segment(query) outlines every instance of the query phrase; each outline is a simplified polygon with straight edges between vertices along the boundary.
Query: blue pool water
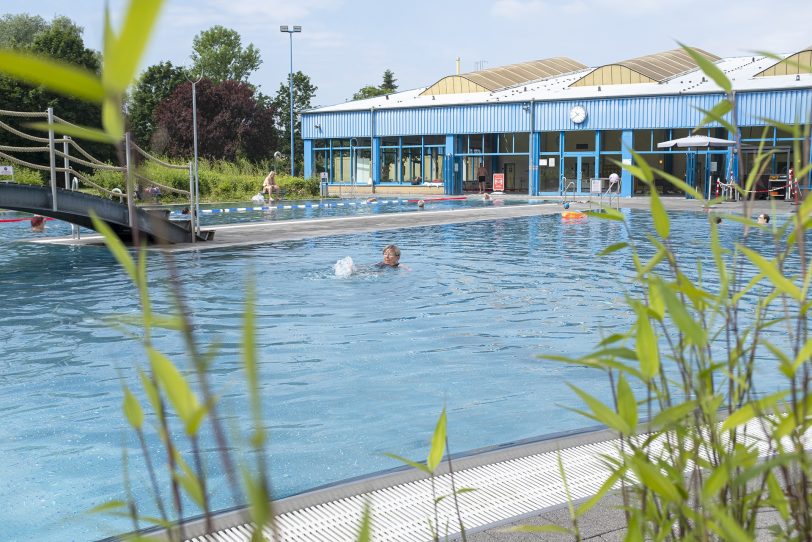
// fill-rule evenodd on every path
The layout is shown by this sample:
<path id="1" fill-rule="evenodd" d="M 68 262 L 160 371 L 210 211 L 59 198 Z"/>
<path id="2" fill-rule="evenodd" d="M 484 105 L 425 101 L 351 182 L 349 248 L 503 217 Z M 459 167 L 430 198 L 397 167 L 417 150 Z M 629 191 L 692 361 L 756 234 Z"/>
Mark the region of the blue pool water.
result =
<path id="1" fill-rule="evenodd" d="M 450 449 L 457 452 L 592 424 L 565 408 L 575 402 L 566 382 L 574 382 L 598 396 L 608 391 L 604 377 L 589 369 L 538 360 L 536 355 L 550 353 L 576 355 L 588 351 L 601 336 L 627 329 L 633 317 L 622 300 L 634 273 L 624 253 L 596 259 L 596 252 L 627 237 L 619 223 L 593 220 L 565 223 L 557 215 L 417 228 L 175 255 L 198 340 L 219 343 L 222 350 L 211 372 L 228 430 L 242 446 L 248 411 L 239 356 L 244 284 L 250 275 L 258 282 L 258 344 L 266 422 L 270 431 L 274 495 L 290 495 L 321 484 L 396 466 L 382 451 L 422 460 L 439 411 L 448 405 Z M 0 347 L 0 540 L 89 541 L 130 529 L 129 522 L 85 514 L 88 509 L 108 500 L 122 498 L 122 443 L 128 447 L 132 482 L 146 507 L 144 468 L 121 416 L 121 379 L 138 390 L 135 367 L 145 365 L 141 347 L 108 324 L 110 316 L 137 314 L 137 295 L 105 248 L 52 246 L 15 241 L 32 236 L 26 223 L 0 224 Z M 707 259 L 703 252 L 709 224 L 704 214 L 672 214 L 679 247 L 689 258 Z M 167 269 L 161 254 L 149 256 L 151 287 L 158 310 L 168 310 Z M 385 244 L 398 243 L 406 269 L 377 273 L 371 270 Z M 187 365 L 181 340 L 169 332 L 158 332 L 155 343 L 181 366 Z M 212 504 L 218 509 L 233 505 L 222 477 L 214 477 Z M 333 264 L 349 255 L 359 270 L 349 278 L 337 278 Z M 632 227 L 649 228 L 647 213 L 628 212 Z M 49 221 L 47 235 L 68 234 L 68 225 Z M 208 463 L 216 469 L 213 441 L 202 442 Z M 725 223 L 725 243 L 738 239 L 738 225 Z M 760 385 L 769 388 L 772 365 L 764 364 Z"/>

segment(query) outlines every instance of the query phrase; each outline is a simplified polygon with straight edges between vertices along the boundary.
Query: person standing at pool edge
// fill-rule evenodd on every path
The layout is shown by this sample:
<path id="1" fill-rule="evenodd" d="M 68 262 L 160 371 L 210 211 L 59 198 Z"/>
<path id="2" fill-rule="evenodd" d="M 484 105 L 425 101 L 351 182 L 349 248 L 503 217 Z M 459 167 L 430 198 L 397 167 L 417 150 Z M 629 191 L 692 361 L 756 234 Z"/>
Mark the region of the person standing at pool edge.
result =
<path id="1" fill-rule="evenodd" d="M 486 179 L 487 175 L 487 170 L 484 165 L 484 162 L 480 162 L 479 169 L 478 167 L 477 173 L 479 188 L 479 193 L 485 192 Z"/>

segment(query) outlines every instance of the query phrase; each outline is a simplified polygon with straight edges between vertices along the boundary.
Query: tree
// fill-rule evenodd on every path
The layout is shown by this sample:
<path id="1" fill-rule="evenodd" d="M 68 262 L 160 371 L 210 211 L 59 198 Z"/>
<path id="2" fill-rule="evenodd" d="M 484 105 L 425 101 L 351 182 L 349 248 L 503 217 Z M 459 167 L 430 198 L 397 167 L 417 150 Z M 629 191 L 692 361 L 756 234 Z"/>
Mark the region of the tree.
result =
<path id="1" fill-rule="evenodd" d="M 136 141 L 142 145 L 149 145 L 154 131 L 157 126 L 154 117 L 155 111 L 160 102 L 169 97 L 179 85 L 187 81 L 185 68 L 174 66 L 171 62 L 167 61 L 148 67 L 139 79 L 128 101 L 128 110 L 131 129 Z"/>
<path id="2" fill-rule="evenodd" d="M 390 70 L 386 69 L 383 75 L 383 81 L 380 88 L 388 93 L 391 93 L 396 91 L 398 87 L 395 83 L 397 81 L 394 77 L 394 73 Z"/>
<path id="3" fill-rule="evenodd" d="M 201 74 L 215 82 L 230 80 L 245 82 L 253 71 L 257 69 L 262 63 L 259 52 L 252 43 L 243 49 L 239 32 L 217 25 L 195 36 L 193 43 L 193 50 L 192 59 L 194 63 L 193 72 L 197 74 Z"/>
<path id="4" fill-rule="evenodd" d="M 294 143 L 296 156 L 299 162 L 303 162 L 303 143 L 301 139 L 300 118 L 301 111 L 311 108 L 311 101 L 315 94 L 317 87 L 311 84 L 310 78 L 301 71 L 297 71 L 293 75 L 294 121 Z M 279 148 L 283 155 L 290 157 L 290 97 L 288 81 L 280 85 L 272 104 L 277 114 L 277 125 L 280 137 Z M 301 167 L 296 167 L 297 171 L 301 171 Z"/>
<path id="5" fill-rule="evenodd" d="M 33 53 L 74 64 L 96 73 L 100 70 L 100 56 L 98 52 L 85 47 L 82 36 L 83 29 L 66 17 L 57 17 L 42 27 L 40 18 L 23 15 L 7 17 L 0 20 L 0 36 L 19 49 L 27 50 Z M 23 111 L 43 111 L 50 107 L 54 109 L 55 114 L 67 121 L 84 126 L 101 126 L 101 114 L 98 107 L 87 102 L 48 91 L 43 87 L 33 87 L 5 77 L 0 77 L 0 96 L 2 96 L 2 108 Z M 114 149 L 108 145 L 88 143 L 82 143 L 83 147 L 101 160 L 112 160 L 116 158 Z M 26 145 L 18 138 L 4 131 L 0 136 L 0 140 L 9 144 Z"/>
<path id="6" fill-rule="evenodd" d="M 273 109 L 259 102 L 254 96 L 254 88 L 245 82 L 231 81 L 214 82 L 204 77 L 196 86 L 197 97 L 198 141 L 199 152 L 201 156 L 211 159 L 235 160 L 239 155 L 255 162 L 270 158 L 276 145 L 276 134 Z M 193 154 L 191 82 L 184 82 L 166 99 L 159 104 L 155 112 L 155 120 L 167 143 L 165 151 L 170 157 L 187 158 Z"/>
<path id="7" fill-rule="evenodd" d="M 6 14 L 0 17 L 0 48 L 15 49 L 24 48 L 30 46 L 36 35 L 48 28 L 49 24 L 40 16 L 33 16 L 24 13 L 22 14 Z"/>
<path id="8" fill-rule="evenodd" d="M 352 96 L 352 100 L 359 100 L 371 98 L 384 95 L 389 93 L 380 88 L 368 85 L 361 89 Z"/>
<path id="9" fill-rule="evenodd" d="M 394 73 L 388 69 L 384 71 L 382 84 L 378 87 L 368 85 L 363 87 L 353 95 L 352 100 L 358 100 L 371 98 L 388 94 L 395 92 L 398 87 L 395 83 Z"/>

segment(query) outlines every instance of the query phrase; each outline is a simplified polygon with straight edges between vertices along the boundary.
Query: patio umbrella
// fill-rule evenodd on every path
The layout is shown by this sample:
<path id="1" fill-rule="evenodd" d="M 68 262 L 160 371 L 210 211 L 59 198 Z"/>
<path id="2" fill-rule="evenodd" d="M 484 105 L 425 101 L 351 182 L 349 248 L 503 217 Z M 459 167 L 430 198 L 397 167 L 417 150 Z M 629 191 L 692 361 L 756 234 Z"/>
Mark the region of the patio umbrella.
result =
<path id="1" fill-rule="evenodd" d="M 657 145 L 658 148 L 696 148 L 719 147 L 731 147 L 737 143 L 731 140 L 716 138 L 703 135 L 693 135 L 662 142 Z"/>

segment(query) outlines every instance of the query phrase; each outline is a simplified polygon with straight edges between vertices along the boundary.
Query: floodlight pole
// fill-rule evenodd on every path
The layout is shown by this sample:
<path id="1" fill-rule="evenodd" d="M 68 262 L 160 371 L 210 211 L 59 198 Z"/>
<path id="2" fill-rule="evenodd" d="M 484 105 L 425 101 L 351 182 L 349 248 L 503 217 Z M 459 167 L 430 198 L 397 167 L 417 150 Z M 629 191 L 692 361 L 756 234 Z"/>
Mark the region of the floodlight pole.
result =
<path id="1" fill-rule="evenodd" d="M 298 33 L 302 31 L 302 27 L 297 25 L 291 27 L 284 25 L 280 27 L 280 32 L 285 32 L 289 34 L 290 42 L 290 61 L 289 84 L 289 97 L 290 119 L 290 172 L 292 178 L 295 173 L 295 168 L 294 129 L 294 119 L 293 84 L 293 52 L 292 37 L 294 33 Z"/>
<path id="2" fill-rule="evenodd" d="M 196 220 L 199 215 L 199 185 L 198 162 L 198 130 L 196 100 L 196 84 L 200 82 L 204 75 L 202 69 L 200 75 L 196 80 L 186 79 L 191 82 L 192 88 L 193 124 L 193 141 L 194 163 L 194 192 L 191 198 L 191 212 L 194 218 L 191 223 L 192 225 L 192 231 L 193 243 L 195 238 L 200 232 L 199 222 Z"/>

